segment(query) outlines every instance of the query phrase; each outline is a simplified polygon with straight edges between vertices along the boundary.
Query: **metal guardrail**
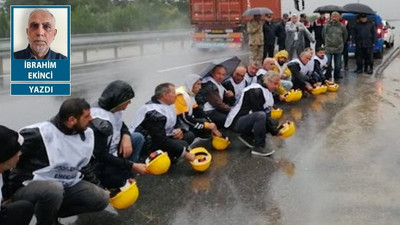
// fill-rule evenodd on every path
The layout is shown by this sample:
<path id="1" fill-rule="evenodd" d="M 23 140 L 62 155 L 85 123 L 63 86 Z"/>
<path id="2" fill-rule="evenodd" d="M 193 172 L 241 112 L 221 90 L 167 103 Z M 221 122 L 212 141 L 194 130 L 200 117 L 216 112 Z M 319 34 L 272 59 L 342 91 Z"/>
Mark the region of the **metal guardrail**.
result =
<path id="1" fill-rule="evenodd" d="M 161 43 L 162 51 L 165 51 L 165 42 L 180 42 L 181 48 L 184 48 L 184 42 L 190 39 L 190 29 L 183 30 L 164 31 L 138 32 L 133 32 L 125 33 L 120 32 L 116 33 L 105 33 L 87 34 L 71 35 L 71 51 L 75 53 L 78 52 L 82 52 L 83 56 L 83 63 L 88 63 L 88 56 L 87 52 L 91 50 L 106 49 L 114 49 L 114 58 L 119 58 L 118 49 L 129 46 L 139 46 L 140 50 L 140 55 L 144 55 L 144 45 L 151 43 Z M 10 58 L 10 38 L 2 38 L 0 41 L 0 74 L 3 74 L 3 60 Z"/>

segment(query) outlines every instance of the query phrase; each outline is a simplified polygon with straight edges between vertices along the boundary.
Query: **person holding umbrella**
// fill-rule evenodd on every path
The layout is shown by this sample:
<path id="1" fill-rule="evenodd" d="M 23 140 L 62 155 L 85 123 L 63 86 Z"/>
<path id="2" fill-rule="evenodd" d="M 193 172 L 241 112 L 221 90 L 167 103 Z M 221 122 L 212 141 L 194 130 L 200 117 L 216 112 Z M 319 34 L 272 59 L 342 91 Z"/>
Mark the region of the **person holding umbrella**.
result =
<path id="1" fill-rule="evenodd" d="M 247 24 L 247 31 L 249 39 L 250 54 L 249 58 L 250 62 L 254 62 L 261 63 L 263 59 L 264 36 L 263 35 L 263 23 L 261 20 L 261 14 L 257 14 L 253 16 L 253 18 Z"/>
<path id="2" fill-rule="evenodd" d="M 207 75 L 203 80 L 202 88 L 199 93 L 196 97 L 196 101 L 203 106 L 203 109 L 208 117 L 216 124 L 218 128 L 221 128 L 225 122 L 227 115 L 231 109 L 230 106 L 223 102 L 224 97 L 226 98 L 230 98 L 234 97 L 234 93 L 231 91 L 225 89 L 222 84 L 226 76 L 227 70 L 224 66 L 219 64 L 214 67 L 211 72 L 211 75 Z"/>

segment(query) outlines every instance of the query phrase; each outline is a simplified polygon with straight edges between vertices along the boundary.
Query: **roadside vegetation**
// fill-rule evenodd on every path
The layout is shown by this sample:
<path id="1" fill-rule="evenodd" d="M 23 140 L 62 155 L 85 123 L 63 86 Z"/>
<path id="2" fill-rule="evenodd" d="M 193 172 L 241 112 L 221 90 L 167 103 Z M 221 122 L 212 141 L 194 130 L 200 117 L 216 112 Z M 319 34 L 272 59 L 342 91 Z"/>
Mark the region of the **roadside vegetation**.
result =
<path id="1" fill-rule="evenodd" d="M 190 27 L 188 7 L 188 0 L 95 0 L 89 0 L 85 1 L 79 0 L 6 0 L 0 11 L 0 37 L 10 37 L 10 5 L 71 5 L 71 30 L 72 34 L 96 33 L 115 32 L 143 31 L 156 30 L 166 30 L 171 29 L 186 28 Z"/>

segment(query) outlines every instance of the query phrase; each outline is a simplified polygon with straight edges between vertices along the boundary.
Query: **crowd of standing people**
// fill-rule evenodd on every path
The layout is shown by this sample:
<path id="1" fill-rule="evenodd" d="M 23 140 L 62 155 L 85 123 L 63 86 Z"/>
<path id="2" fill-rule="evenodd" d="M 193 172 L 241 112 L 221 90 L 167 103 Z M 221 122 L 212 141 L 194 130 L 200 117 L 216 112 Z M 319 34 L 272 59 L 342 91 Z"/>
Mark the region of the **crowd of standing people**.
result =
<path id="1" fill-rule="evenodd" d="M 262 15 L 255 15 L 247 24 L 247 33 L 249 37 L 250 58 L 250 62 L 261 64 L 266 57 L 273 57 L 276 47 L 278 51 L 285 50 L 289 53 L 289 60 L 299 58 L 301 53 L 307 48 L 312 48 L 317 51 L 321 48 L 325 49 L 328 60 L 328 66 L 327 75 L 332 74 L 336 82 L 344 77 L 341 75 L 342 61 L 344 65 L 343 69 L 348 71 L 348 45 L 355 45 L 355 55 L 357 67 L 354 72 L 372 74 L 373 72 L 373 51 L 377 36 L 375 24 L 368 20 L 367 14 L 358 14 L 356 24 L 350 27 L 348 21 L 342 18 L 340 13 L 336 12 L 331 12 L 328 19 L 325 13 L 320 13 L 318 17 L 313 21 L 308 21 L 307 15 L 303 13 L 298 16 L 294 14 L 291 15 L 283 14 L 282 18 L 277 21 L 273 22 L 273 14 L 267 14 L 263 17 Z"/>

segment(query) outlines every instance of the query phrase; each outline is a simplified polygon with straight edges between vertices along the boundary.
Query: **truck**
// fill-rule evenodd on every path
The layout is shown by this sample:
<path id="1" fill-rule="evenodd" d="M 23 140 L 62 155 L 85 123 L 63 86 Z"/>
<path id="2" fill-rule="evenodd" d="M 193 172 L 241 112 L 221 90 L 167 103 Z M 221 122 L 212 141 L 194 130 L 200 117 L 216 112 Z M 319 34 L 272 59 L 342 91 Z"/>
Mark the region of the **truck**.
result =
<path id="1" fill-rule="evenodd" d="M 246 46 L 246 23 L 252 18 L 241 16 L 247 9 L 259 7 L 267 7 L 273 11 L 273 17 L 276 19 L 281 17 L 281 0 L 189 0 L 190 8 L 190 15 L 191 23 L 194 28 L 192 33 L 193 47 L 200 49 L 221 49 L 230 48 L 239 49 Z"/>

